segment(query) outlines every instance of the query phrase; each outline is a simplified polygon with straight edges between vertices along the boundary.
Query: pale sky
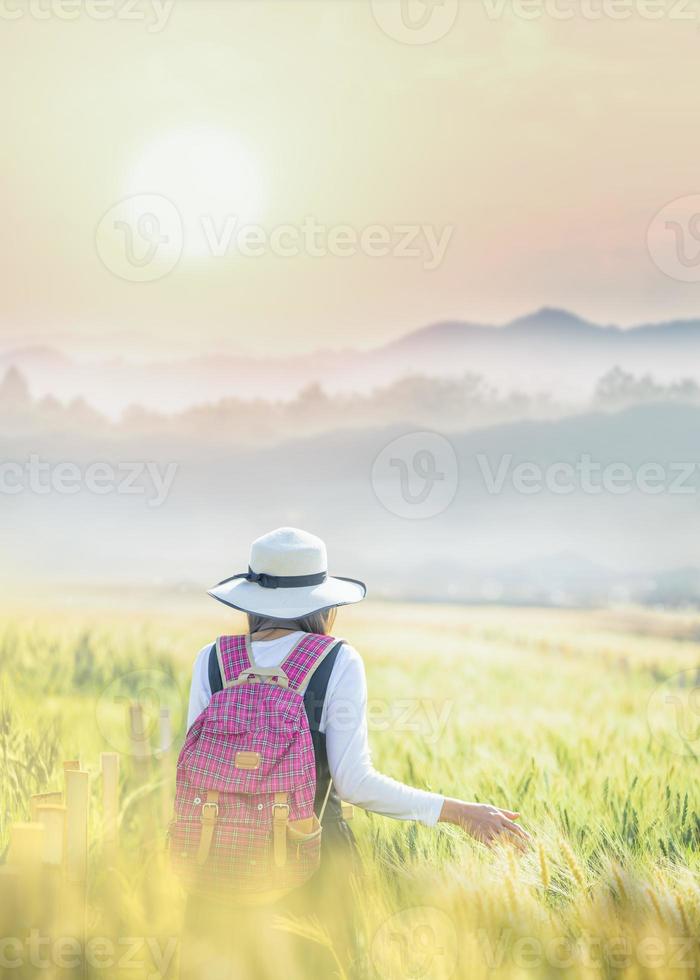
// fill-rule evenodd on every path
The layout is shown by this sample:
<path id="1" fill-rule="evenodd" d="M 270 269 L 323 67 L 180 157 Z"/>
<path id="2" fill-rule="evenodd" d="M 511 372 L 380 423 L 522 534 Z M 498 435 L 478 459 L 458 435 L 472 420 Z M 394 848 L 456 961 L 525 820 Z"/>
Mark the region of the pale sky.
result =
<path id="1" fill-rule="evenodd" d="M 141 20 L 129 20 L 124 0 L 101 0 L 104 21 L 83 11 L 76 20 L 64 19 L 59 2 L 0 0 L 0 72 L 2 77 L 0 185 L 2 287 L 0 291 L 0 348 L 36 342 L 92 354 L 177 355 L 208 351 L 287 352 L 325 347 L 372 346 L 435 320 L 454 318 L 499 323 L 543 305 L 563 306 L 599 322 L 629 323 L 700 315 L 700 283 L 679 281 L 659 270 L 647 251 L 647 226 L 667 202 L 700 192 L 697 92 L 700 79 L 700 3 L 688 2 L 685 19 L 674 19 L 670 0 L 662 19 L 645 19 L 641 0 L 628 20 L 584 17 L 560 20 L 545 11 L 531 21 L 478 0 L 460 3 L 453 26 L 433 43 L 416 44 L 391 36 L 398 0 L 298 2 L 177 0 L 169 13 L 140 0 Z M 121 199 L 142 193 L 162 203 L 145 208 L 144 235 L 168 238 L 152 268 L 134 240 L 135 264 L 124 264 L 128 210 L 110 211 Z M 262 254 L 241 255 L 234 238 L 219 237 L 229 221 L 261 226 L 247 247 Z M 394 254 L 412 233 L 419 255 Z M 304 237 L 310 221 L 318 229 L 310 247 Z"/>

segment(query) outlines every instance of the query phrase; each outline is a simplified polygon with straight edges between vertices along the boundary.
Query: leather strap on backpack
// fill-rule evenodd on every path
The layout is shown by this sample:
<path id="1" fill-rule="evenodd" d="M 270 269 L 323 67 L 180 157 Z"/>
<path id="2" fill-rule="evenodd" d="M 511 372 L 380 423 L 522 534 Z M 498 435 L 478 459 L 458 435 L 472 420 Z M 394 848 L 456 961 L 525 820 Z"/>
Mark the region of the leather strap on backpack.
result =
<path id="1" fill-rule="evenodd" d="M 287 793 L 279 792 L 274 794 L 274 801 L 272 806 L 273 820 L 273 847 L 274 863 L 277 868 L 282 868 L 286 865 L 287 849 L 287 828 L 290 810 Z"/>
<path id="2" fill-rule="evenodd" d="M 201 818 L 202 826 L 198 851 L 196 860 L 198 865 L 203 865 L 206 861 L 208 857 L 218 816 L 218 804 L 219 792 L 210 790 L 206 795 L 206 802 L 202 805 Z"/>

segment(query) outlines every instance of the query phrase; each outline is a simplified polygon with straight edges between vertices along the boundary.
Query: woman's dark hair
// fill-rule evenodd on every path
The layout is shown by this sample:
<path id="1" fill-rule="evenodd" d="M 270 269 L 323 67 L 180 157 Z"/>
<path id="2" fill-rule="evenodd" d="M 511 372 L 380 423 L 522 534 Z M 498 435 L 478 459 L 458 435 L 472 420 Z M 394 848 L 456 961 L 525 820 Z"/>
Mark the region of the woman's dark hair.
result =
<path id="1" fill-rule="evenodd" d="M 325 635 L 330 633 L 334 624 L 337 611 L 336 606 L 294 620 L 274 621 L 267 617 L 251 613 L 247 614 L 249 634 L 278 627 L 293 628 L 304 632 Z"/>

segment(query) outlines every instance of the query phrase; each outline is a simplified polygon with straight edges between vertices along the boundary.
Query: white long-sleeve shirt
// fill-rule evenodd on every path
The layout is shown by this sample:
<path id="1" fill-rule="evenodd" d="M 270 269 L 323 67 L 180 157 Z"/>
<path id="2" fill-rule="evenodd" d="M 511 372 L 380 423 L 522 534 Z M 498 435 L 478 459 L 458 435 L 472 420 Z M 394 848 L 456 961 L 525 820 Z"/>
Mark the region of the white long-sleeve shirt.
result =
<path id="1" fill-rule="evenodd" d="M 367 701 L 367 687 L 363 661 L 355 649 L 345 642 L 339 649 L 330 675 L 319 727 L 326 737 L 326 747 L 330 773 L 337 791 L 342 799 L 370 811 L 398 819 L 419 821 L 429 826 L 437 823 L 444 801 L 444 796 L 411 787 L 375 771 L 371 761 L 366 713 Z M 207 644 L 199 653 L 195 662 L 189 701 L 188 728 L 212 699 L 208 675 L 208 661 L 211 644 Z M 258 665 L 268 667 L 279 666 L 303 636 L 300 631 L 276 639 L 252 642 L 253 656 Z"/>

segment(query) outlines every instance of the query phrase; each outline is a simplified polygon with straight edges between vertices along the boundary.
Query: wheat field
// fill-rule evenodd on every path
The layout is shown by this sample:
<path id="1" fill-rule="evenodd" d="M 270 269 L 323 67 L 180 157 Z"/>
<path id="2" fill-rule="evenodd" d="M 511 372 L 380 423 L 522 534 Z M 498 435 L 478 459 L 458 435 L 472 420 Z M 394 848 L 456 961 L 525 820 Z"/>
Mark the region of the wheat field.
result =
<path id="1" fill-rule="evenodd" d="M 451 828 L 426 828 L 356 811 L 352 822 L 363 860 L 362 873 L 342 881 L 317 914 L 294 915 L 265 912 L 265 933 L 242 931 L 240 967 L 219 961 L 206 976 L 435 978 L 528 977 L 693 977 L 700 974 L 696 937 L 700 929 L 698 749 L 700 624 L 698 615 L 633 610 L 593 612 L 369 603 L 340 613 L 335 632 L 351 641 L 365 658 L 369 688 L 369 723 L 374 762 L 383 772 L 423 788 L 519 810 L 535 844 L 524 856 L 508 847 L 486 850 Z M 240 629 L 241 621 L 213 604 L 183 594 L 177 601 L 96 595 L 79 604 L 38 611 L 20 602 L 0 620 L 0 780 L 3 851 L 14 822 L 29 820 L 29 796 L 61 787 L 63 759 L 78 759 L 91 776 L 87 908 L 79 955 L 71 959 L 55 937 L 66 930 L 71 898 L 43 888 L 38 930 L 9 880 L 0 875 L 3 973 L 10 976 L 176 977 L 184 896 L 168 871 L 164 845 L 176 755 L 184 733 L 189 674 L 196 651 L 218 633 Z M 152 722 L 164 705 L 170 709 L 175 739 L 169 751 L 160 752 L 156 727 L 146 777 L 131 758 L 124 708 L 136 697 Z M 104 842 L 98 760 L 105 750 L 121 753 L 119 851 L 107 853 Z"/>

